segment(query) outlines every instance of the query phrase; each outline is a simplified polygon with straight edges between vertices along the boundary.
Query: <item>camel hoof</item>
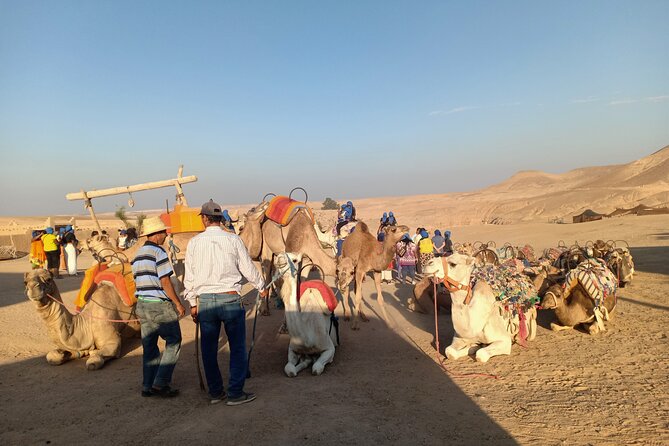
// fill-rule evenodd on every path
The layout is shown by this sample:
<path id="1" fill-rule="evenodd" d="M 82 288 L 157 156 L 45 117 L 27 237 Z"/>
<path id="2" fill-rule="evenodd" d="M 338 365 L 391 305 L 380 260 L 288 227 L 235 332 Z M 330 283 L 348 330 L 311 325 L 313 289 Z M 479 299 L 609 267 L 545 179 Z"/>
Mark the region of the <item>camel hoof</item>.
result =
<path id="1" fill-rule="evenodd" d="M 600 333 L 600 330 L 596 322 L 588 326 L 588 331 L 590 335 L 594 335 Z"/>
<path id="2" fill-rule="evenodd" d="M 476 352 L 475 358 L 476 356 L 476 361 L 483 363 L 484 363 L 488 362 L 491 357 L 491 356 L 485 349 L 481 349 Z"/>
<path id="3" fill-rule="evenodd" d="M 47 362 L 51 365 L 60 365 L 66 362 L 65 353 L 64 351 L 60 350 L 55 350 L 47 353 L 46 358 Z"/>
<path id="4" fill-rule="evenodd" d="M 284 369 L 285 374 L 290 378 L 298 376 L 294 366 L 291 364 L 287 364 Z"/>
<path id="5" fill-rule="evenodd" d="M 99 357 L 92 357 L 88 359 L 86 363 L 86 367 L 88 371 L 94 371 L 102 368 L 104 364 L 104 362 L 103 358 Z"/>
<path id="6" fill-rule="evenodd" d="M 450 347 L 447 347 L 445 350 L 445 355 L 449 360 L 453 360 L 457 359 L 457 356 L 455 354 L 455 350 Z"/>
<path id="7" fill-rule="evenodd" d="M 349 322 L 351 318 L 349 317 L 351 316 L 345 315 L 343 317 L 344 321 Z"/>
<path id="8" fill-rule="evenodd" d="M 572 328 L 573 327 L 562 326 L 558 324 L 552 322 L 550 326 L 552 331 L 560 331 Z"/>
<path id="9" fill-rule="evenodd" d="M 359 322 L 357 320 L 353 322 L 352 327 L 351 325 L 352 330 L 360 330 Z"/>
<path id="10" fill-rule="evenodd" d="M 312 375 L 313 375 L 317 376 L 322 374 L 324 370 L 324 365 L 314 364 L 314 366 L 312 368 Z"/>

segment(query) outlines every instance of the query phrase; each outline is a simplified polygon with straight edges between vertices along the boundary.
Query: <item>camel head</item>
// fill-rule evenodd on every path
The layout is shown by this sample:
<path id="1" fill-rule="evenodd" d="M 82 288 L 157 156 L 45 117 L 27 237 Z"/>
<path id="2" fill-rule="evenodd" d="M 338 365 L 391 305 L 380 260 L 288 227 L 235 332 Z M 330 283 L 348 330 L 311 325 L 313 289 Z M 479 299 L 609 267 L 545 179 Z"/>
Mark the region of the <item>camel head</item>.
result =
<path id="1" fill-rule="evenodd" d="M 292 277 L 295 281 L 297 279 L 296 275 L 303 256 L 301 253 L 288 253 L 284 252 L 279 254 L 274 257 L 274 267 L 284 279 L 288 279 Z"/>
<path id="2" fill-rule="evenodd" d="M 352 259 L 347 257 L 340 257 L 337 263 L 337 270 L 336 274 L 337 282 L 337 286 L 342 293 L 349 285 L 354 279 L 355 270 L 355 266 Z"/>
<path id="3" fill-rule="evenodd" d="M 553 309 L 557 308 L 563 304 L 564 296 L 563 289 L 559 284 L 554 284 L 549 287 L 544 294 L 541 301 L 541 307 L 545 309 Z"/>
<path id="4" fill-rule="evenodd" d="M 264 201 L 256 206 L 250 209 L 245 215 L 247 220 L 253 220 L 253 221 L 262 219 L 269 205 L 269 202 Z"/>
<path id="5" fill-rule="evenodd" d="M 476 264 L 476 259 L 472 256 L 456 253 L 455 253 L 445 258 L 447 265 L 448 271 L 445 272 L 451 280 L 464 284 L 468 284 L 470 279 L 471 274 Z"/>
<path id="6" fill-rule="evenodd" d="M 433 275 L 438 278 L 443 279 L 445 275 L 444 272 L 443 262 L 442 262 L 441 258 L 431 258 L 423 268 L 423 272 L 428 275 Z"/>
<path id="7" fill-rule="evenodd" d="M 626 248 L 617 248 L 611 252 L 607 262 L 608 265 L 611 270 L 618 279 L 618 285 L 622 288 L 632 280 L 635 270 L 633 259 L 628 249 Z"/>
<path id="8" fill-rule="evenodd" d="M 383 228 L 384 232 L 386 233 L 384 241 L 386 240 L 394 246 L 398 242 L 401 240 L 405 233 L 409 233 L 409 227 L 404 225 L 390 225 L 392 226 L 387 226 Z"/>
<path id="9" fill-rule="evenodd" d="M 25 273 L 24 278 L 25 291 L 28 298 L 39 306 L 44 306 L 42 300 L 46 298 L 46 294 L 57 295 L 57 289 L 51 273 L 44 269 L 36 269 L 29 272 Z"/>

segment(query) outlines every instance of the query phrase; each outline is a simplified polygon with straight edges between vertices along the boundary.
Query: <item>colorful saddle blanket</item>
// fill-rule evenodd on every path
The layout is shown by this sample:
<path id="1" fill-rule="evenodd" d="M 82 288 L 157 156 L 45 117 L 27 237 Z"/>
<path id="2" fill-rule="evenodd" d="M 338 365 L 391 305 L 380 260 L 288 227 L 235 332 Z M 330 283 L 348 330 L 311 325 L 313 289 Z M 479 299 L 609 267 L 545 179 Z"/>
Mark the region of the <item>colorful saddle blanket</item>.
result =
<path id="1" fill-rule="evenodd" d="M 581 263 L 567 275 L 564 287 L 564 292 L 567 296 L 572 289 L 580 283 L 585 290 L 595 303 L 595 307 L 598 308 L 606 297 L 616 293 L 618 281 L 602 259 L 591 258 Z"/>
<path id="2" fill-rule="evenodd" d="M 325 282 L 316 280 L 301 282 L 298 296 L 298 300 L 300 299 L 304 292 L 308 289 L 312 288 L 318 290 L 323 298 L 330 312 L 334 312 L 336 308 L 338 303 L 333 291 Z"/>
<path id="3" fill-rule="evenodd" d="M 477 281 L 485 281 L 492 289 L 496 296 L 496 299 L 502 303 L 505 309 L 511 316 L 516 314 L 520 311 L 525 312 L 536 304 L 539 300 L 536 289 L 530 279 L 525 275 L 520 272 L 513 266 L 504 265 L 498 266 L 490 265 L 486 265 L 473 270 L 470 280 L 470 286 L 474 287 Z"/>
<path id="4" fill-rule="evenodd" d="M 288 225 L 297 212 L 301 209 L 306 209 L 313 222 L 314 218 L 312 211 L 306 204 L 307 203 L 297 201 L 285 196 L 276 196 L 271 201 L 265 213 L 266 217 L 282 226 Z"/>
<path id="5" fill-rule="evenodd" d="M 137 300 L 135 296 L 135 284 L 131 266 L 129 263 L 116 264 L 109 266 L 105 263 L 96 263 L 86 271 L 83 281 L 74 304 L 79 312 L 84 307 L 98 284 L 103 281 L 111 283 L 116 289 L 124 303 L 130 307 L 134 306 Z"/>

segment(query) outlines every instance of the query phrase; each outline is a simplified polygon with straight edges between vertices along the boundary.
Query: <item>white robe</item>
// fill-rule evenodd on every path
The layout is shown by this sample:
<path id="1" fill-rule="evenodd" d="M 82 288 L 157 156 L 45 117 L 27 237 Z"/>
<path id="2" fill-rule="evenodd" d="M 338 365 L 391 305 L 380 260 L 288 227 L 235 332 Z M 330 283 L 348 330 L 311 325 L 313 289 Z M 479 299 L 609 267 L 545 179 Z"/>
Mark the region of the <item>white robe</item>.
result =
<path id="1" fill-rule="evenodd" d="M 73 243 L 67 243 L 64 248 L 65 253 L 65 257 L 67 269 L 69 275 L 77 275 L 77 255 L 76 248 Z"/>

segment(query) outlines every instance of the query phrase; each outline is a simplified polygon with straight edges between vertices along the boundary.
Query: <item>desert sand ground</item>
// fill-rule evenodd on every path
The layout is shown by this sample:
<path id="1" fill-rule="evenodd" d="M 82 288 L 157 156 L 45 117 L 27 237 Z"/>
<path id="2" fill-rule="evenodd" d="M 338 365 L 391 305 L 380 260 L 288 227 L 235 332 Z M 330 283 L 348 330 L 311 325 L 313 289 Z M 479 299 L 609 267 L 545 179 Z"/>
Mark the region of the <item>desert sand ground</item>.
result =
<path id="1" fill-rule="evenodd" d="M 355 333 L 345 321 L 341 325 L 341 343 L 333 362 L 319 378 L 306 373 L 290 380 L 283 374 L 289 337 L 277 334 L 283 318 L 281 309 L 259 319 L 248 390 L 258 393 L 257 401 L 241 407 L 211 406 L 199 388 L 195 361 L 194 326 L 188 317 L 182 320 L 183 345 L 173 382 L 183 393 L 172 401 L 140 397 L 141 347 L 137 338 L 126 343 L 122 358 L 109 362 L 101 371 L 87 372 L 81 359 L 55 368 L 47 364 L 43 356 L 52 348 L 44 326 L 23 293 L 22 276 L 30 268 L 26 258 L 0 262 L 0 380 L 2 403 L 0 407 L 0 444 L 156 444 L 318 444 L 603 444 L 669 444 L 669 341 L 669 216 L 649 216 L 609 219 L 592 223 L 559 225 L 536 222 L 499 226 L 487 225 L 452 227 L 455 241 L 492 240 L 517 244 L 529 242 L 539 249 L 554 245 L 560 240 L 626 239 L 631 246 L 638 271 L 632 284 L 619 292 L 620 303 L 606 332 L 593 336 L 577 330 L 555 333 L 548 329 L 553 312 L 540 310 L 538 338 L 525 349 L 515 345 L 510 357 L 496 357 L 483 366 L 470 358 L 445 362 L 447 373 L 436 360 L 434 321 L 430 316 L 408 312 L 405 305 L 413 289 L 408 285 L 383 285 L 391 321 L 388 327 L 380 319 L 371 279 L 363 287 L 371 320 Z M 438 316 L 440 357 L 453 335 L 450 315 Z M 82 278 L 66 278 L 57 282 L 66 302 L 72 302 Z M 248 290 L 248 330 L 252 330 L 254 294 Z M 223 333 L 220 358 L 223 372 L 227 370 L 227 347 Z M 467 373 L 493 374 L 498 378 L 458 376 Z M 91 258 L 84 254 L 79 261 L 82 269 L 90 264 Z M 425 226 L 440 224 L 429 220 Z"/>

